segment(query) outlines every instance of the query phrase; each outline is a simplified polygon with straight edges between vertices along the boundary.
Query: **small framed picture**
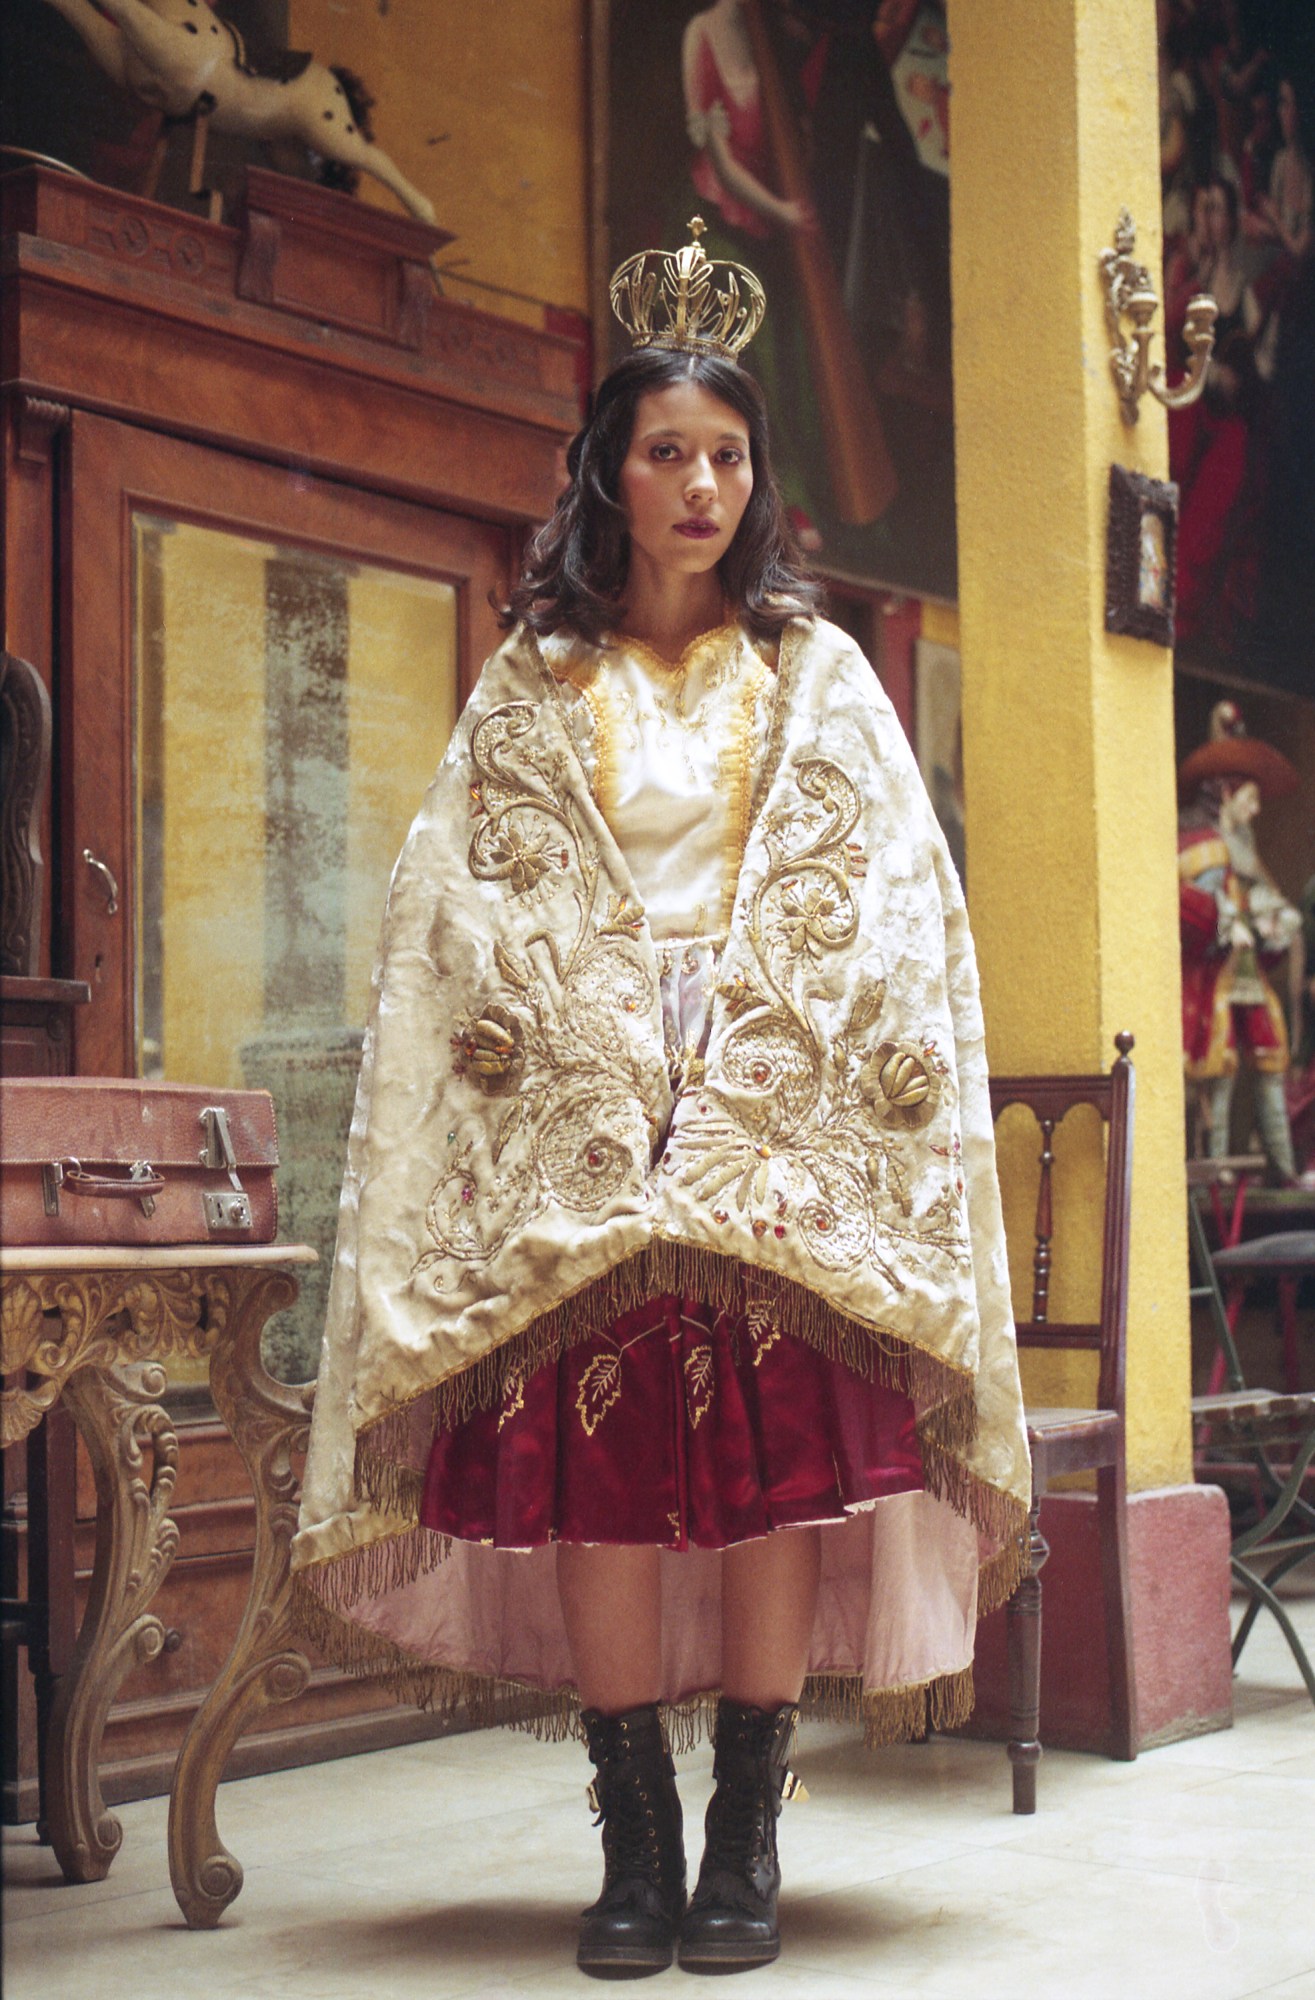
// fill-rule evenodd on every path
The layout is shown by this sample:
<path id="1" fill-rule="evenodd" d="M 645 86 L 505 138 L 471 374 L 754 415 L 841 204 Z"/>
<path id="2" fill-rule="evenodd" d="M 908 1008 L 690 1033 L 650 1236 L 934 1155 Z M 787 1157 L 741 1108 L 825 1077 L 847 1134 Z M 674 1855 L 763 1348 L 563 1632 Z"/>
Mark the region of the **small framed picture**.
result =
<path id="1" fill-rule="evenodd" d="M 1107 552 L 1105 627 L 1109 631 L 1146 639 L 1160 646 L 1172 647 L 1174 640 L 1175 569 L 1179 490 L 1176 484 L 1156 480 L 1114 464 L 1110 468 Z"/>

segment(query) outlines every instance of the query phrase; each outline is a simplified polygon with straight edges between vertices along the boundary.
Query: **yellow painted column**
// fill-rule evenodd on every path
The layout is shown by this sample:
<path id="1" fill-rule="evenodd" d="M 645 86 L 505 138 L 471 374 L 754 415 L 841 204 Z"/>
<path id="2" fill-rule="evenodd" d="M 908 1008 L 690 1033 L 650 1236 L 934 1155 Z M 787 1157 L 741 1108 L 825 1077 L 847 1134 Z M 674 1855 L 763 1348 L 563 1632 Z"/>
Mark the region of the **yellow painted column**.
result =
<path id="1" fill-rule="evenodd" d="M 1105 530 L 1110 462 L 1166 477 L 1165 417 L 1148 397 L 1135 430 L 1124 428 L 1111 376 L 1097 259 L 1124 204 L 1135 216 L 1139 257 L 1158 275 L 1160 248 L 1155 8 L 1133 0 L 951 0 L 953 120 L 952 229 L 960 602 L 969 901 L 981 961 L 990 1061 L 1001 1072 L 1107 1069 L 1120 1028 L 1136 1033 L 1137 1092 L 1129 1331 L 1129 1483 L 1139 1489 L 1191 1478 L 1171 657 L 1166 651 L 1103 631 Z M 1055 1317 L 1089 1316 L 1099 1263 L 1095 1206 L 1077 1217 L 1069 1204 L 1068 1243 L 1057 1241 Z M 1026 1356 L 1029 1394 L 1083 1401 L 1084 1376 L 1037 1375 Z M 1079 1177 L 1095 1178 L 1097 1136 L 1089 1125 L 1068 1139 Z M 1002 1134 L 1006 1197 L 1015 1154 Z"/>

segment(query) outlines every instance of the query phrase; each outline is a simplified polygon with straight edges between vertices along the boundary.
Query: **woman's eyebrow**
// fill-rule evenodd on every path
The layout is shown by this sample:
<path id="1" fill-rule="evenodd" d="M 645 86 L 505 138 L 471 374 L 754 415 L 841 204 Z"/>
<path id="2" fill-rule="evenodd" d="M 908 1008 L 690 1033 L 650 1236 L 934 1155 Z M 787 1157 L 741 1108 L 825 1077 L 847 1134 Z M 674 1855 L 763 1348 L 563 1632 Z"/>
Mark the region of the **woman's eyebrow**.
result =
<path id="1" fill-rule="evenodd" d="M 645 442 L 660 439 L 668 439 L 684 441 L 686 433 L 677 427 L 663 427 L 643 433 L 641 441 Z M 727 431 L 718 435 L 717 443 L 729 442 L 740 444 L 748 444 L 747 433 L 740 431 Z"/>

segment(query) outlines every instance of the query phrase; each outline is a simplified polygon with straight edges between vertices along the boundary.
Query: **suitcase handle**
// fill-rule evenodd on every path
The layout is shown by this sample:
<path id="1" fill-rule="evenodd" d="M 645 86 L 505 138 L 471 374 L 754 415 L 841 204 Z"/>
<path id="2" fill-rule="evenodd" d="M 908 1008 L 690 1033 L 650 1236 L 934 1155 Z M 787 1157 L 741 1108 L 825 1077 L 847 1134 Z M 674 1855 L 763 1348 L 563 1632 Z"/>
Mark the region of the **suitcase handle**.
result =
<path id="1" fill-rule="evenodd" d="M 151 1216 L 154 1211 L 154 1196 L 162 1192 L 165 1185 L 164 1177 L 147 1161 L 135 1161 L 122 1178 L 87 1172 L 77 1158 L 71 1156 L 63 1160 L 51 1161 L 42 1169 L 46 1214 L 58 1215 L 61 1190 L 89 1197 L 129 1198 L 139 1201 L 144 1215 Z"/>

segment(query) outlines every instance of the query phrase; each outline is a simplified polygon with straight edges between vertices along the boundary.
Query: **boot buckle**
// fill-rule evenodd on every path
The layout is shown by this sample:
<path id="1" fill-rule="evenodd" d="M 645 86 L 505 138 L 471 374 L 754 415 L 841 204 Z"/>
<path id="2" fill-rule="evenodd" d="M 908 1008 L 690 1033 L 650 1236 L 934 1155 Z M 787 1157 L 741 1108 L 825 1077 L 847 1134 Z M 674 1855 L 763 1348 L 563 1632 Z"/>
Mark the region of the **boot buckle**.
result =
<path id="1" fill-rule="evenodd" d="M 786 1770 L 781 1795 L 783 1802 L 794 1801 L 801 1803 L 808 1802 L 809 1793 L 802 1779 L 793 1770 Z"/>

